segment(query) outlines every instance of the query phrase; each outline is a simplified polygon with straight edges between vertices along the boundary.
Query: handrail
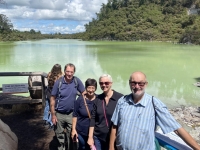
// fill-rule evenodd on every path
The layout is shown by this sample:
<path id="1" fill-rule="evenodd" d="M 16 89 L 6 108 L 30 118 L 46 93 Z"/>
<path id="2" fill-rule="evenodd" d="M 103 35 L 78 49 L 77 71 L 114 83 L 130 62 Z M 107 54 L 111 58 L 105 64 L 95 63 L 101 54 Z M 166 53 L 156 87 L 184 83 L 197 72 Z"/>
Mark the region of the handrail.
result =
<path id="1" fill-rule="evenodd" d="M 43 72 L 0 72 L 0 77 L 3 76 L 40 76 L 47 77 L 47 73 Z"/>
<path id="2" fill-rule="evenodd" d="M 0 77 L 13 76 L 41 76 L 42 80 L 41 84 L 42 82 L 41 88 L 42 86 L 42 104 L 44 108 L 45 102 L 45 77 L 46 79 L 48 74 L 44 72 L 0 72 Z M 1 90 L 2 90 L 1 86 L 0 89 Z"/>

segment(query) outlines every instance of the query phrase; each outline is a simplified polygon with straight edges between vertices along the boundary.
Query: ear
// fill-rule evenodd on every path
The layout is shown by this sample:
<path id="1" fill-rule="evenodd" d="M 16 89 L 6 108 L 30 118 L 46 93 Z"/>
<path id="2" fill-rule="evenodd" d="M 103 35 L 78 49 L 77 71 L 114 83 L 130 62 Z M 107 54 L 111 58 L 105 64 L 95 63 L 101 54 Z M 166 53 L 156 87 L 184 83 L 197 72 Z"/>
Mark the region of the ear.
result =
<path id="1" fill-rule="evenodd" d="M 146 82 L 146 87 L 148 84 L 148 82 Z"/>

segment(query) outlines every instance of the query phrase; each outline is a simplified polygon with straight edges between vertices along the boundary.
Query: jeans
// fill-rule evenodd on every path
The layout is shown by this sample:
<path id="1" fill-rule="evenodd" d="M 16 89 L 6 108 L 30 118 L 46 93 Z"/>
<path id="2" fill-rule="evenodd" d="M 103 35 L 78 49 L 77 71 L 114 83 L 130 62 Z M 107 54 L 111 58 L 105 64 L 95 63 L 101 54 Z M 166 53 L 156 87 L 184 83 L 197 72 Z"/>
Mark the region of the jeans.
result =
<path id="1" fill-rule="evenodd" d="M 53 124 L 51 120 L 51 113 L 48 112 L 50 112 L 49 103 L 49 99 L 46 99 L 45 104 L 44 112 L 43 116 L 43 120 L 47 121 L 52 127 Z"/>
<path id="2" fill-rule="evenodd" d="M 79 146 L 78 150 L 90 150 L 90 148 L 88 144 L 87 145 L 88 136 L 83 135 L 79 134 L 78 133 L 78 138 Z"/>
<path id="3" fill-rule="evenodd" d="M 106 142 L 99 139 L 99 138 L 95 136 L 93 137 L 94 139 L 94 144 L 96 148 L 96 150 L 108 150 L 109 148 L 109 142 L 108 141 Z"/>

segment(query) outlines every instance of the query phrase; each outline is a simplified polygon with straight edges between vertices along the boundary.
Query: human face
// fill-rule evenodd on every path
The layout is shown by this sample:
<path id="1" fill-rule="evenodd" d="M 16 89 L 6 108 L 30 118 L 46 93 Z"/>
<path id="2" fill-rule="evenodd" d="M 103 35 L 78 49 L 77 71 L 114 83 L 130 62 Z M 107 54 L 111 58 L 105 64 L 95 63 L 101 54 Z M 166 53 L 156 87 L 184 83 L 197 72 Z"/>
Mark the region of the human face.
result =
<path id="1" fill-rule="evenodd" d="M 110 81 L 108 77 L 104 77 L 100 78 L 99 82 L 100 86 L 103 91 L 103 92 L 107 92 L 111 89 L 112 85 L 112 82 Z"/>
<path id="2" fill-rule="evenodd" d="M 72 80 L 74 73 L 74 67 L 67 66 L 65 72 L 65 79 L 68 81 Z"/>
<path id="3" fill-rule="evenodd" d="M 92 95 L 93 97 L 96 90 L 95 86 L 87 86 L 86 91 L 88 95 L 92 97 Z"/>
<path id="4" fill-rule="evenodd" d="M 136 72 L 132 74 L 129 81 L 130 88 L 132 92 L 134 97 L 142 97 L 144 95 L 146 86 L 147 86 L 148 82 L 147 83 L 146 78 L 144 74 L 140 72 Z"/>

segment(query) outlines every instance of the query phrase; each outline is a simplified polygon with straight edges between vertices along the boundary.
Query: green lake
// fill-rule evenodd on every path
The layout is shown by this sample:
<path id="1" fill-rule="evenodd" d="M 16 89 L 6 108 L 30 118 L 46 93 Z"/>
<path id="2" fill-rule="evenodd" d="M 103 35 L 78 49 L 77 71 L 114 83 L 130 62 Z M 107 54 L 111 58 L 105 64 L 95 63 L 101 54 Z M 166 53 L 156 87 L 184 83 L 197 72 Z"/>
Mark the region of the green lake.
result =
<path id="1" fill-rule="evenodd" d="M 48 73 L 54 64 L 59 63 L 64 69 L 64 65 L 70 62 L 76 65 L 77 70 L 75 74 L 77 76 L 84 82 L 88 78 L 94 78 L 98 81 L 99 76 L 105 73 L 110 74 L 113 78 L 113 89 L 124 94 L 129 94 L 130 92 L 128 81 L 131 73 L 135 71 L 141 71 L 145 73 L 149 82 L 147 92 L 163 101 L 169 107 L 174 107 L 180 105 L 185 105 L 200 106 L 200 89 L 192 84 L 200 81 L 200 67 L 198 66 L 200 63 L 200 46 L 175 44 L 164 42 L 89 42 L 77 40 L 70 40 L 53 39 L 49 40 L 30 41 L 10 42 L 0 42 L 0 72 L 29 72 L 40 71 Z M 8 83 L 26 83 L 28 77 L 0 77 L 0 85 Z M 99 85 L 98 87 L 97 94 L 101 92 Z"/>

